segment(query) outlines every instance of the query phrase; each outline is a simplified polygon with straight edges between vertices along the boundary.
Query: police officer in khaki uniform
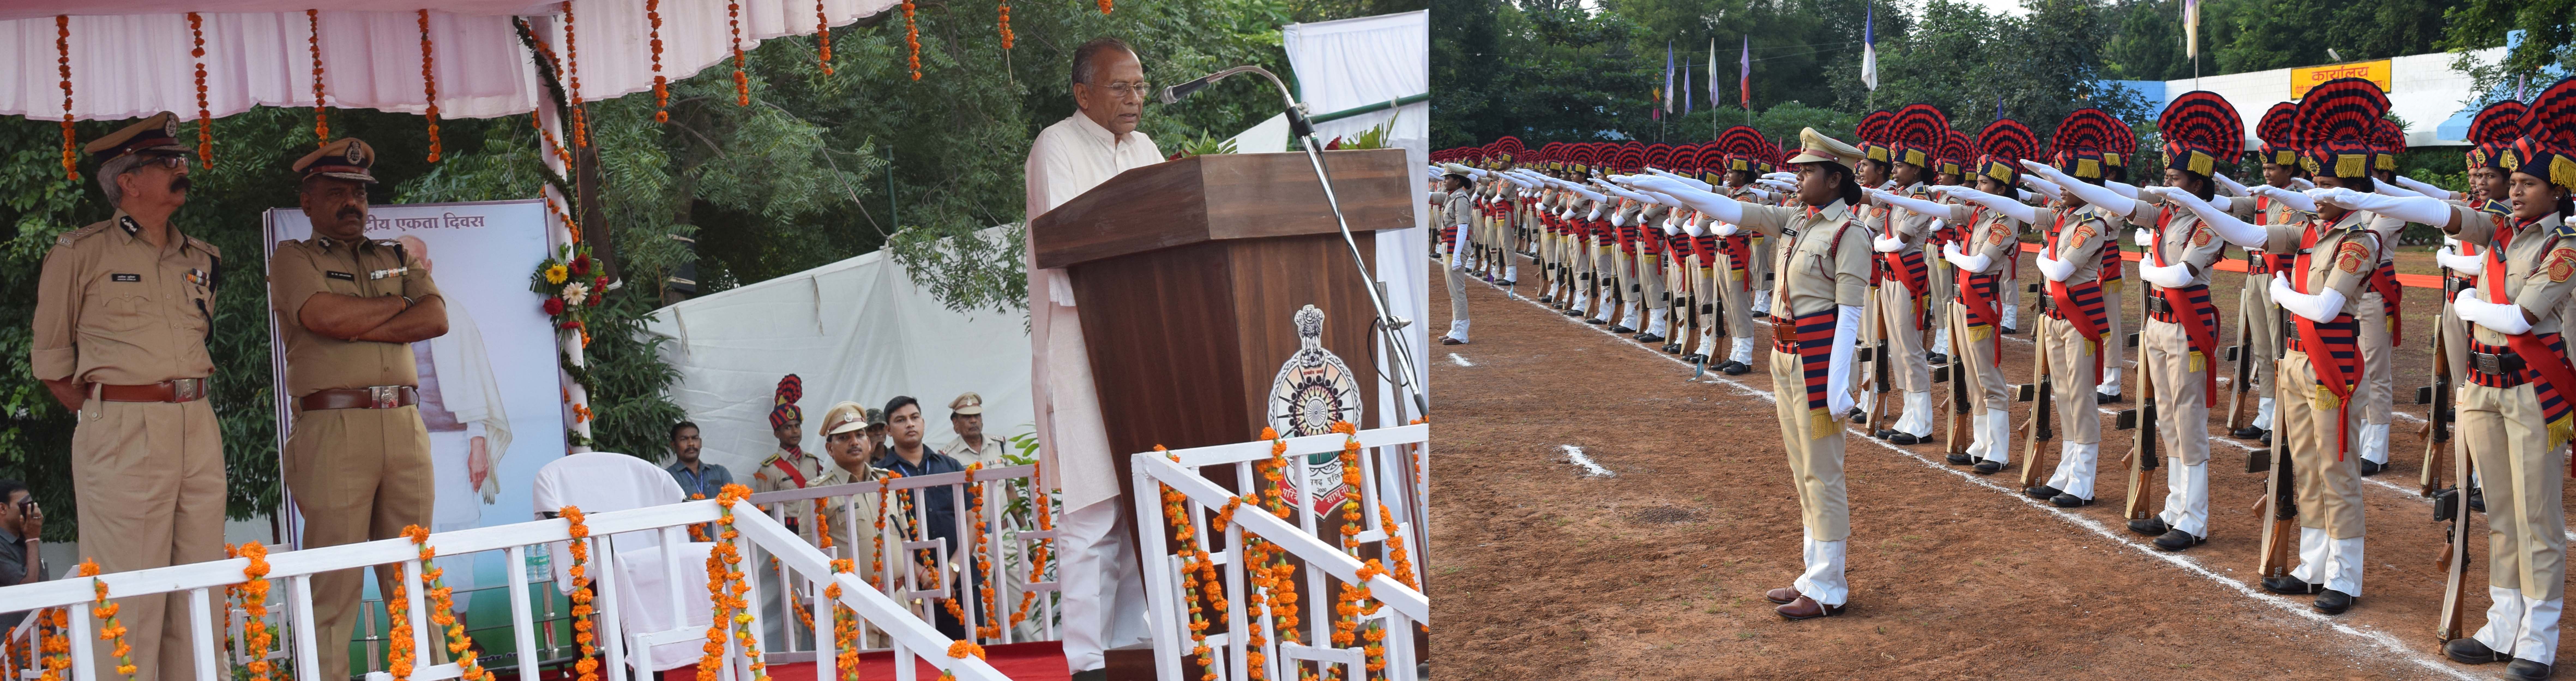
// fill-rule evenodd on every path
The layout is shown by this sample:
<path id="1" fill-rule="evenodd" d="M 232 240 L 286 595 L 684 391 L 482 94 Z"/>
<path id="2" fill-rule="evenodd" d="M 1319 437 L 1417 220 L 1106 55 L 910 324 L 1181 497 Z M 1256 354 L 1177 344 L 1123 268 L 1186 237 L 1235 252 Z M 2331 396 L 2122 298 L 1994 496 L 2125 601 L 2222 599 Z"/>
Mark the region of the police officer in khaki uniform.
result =
<path id="1" fill-rule="evenodd" d="M 2289 206 L 2286 196 L 2301 190 L 2293 183 L 2305 174 L 2291 133 L 2297 105 L 2282 101 L 2268 110 L 2257 127 L 2257 136 L 2265 142 L 2259 149 L 2263 183 L 2247 188 L 2254 197 L 2254 220 L 2257 226 L 2300 223 L 2308 218 Z M 2274 373 L 2270 366 L 2282 342 L 2280 311 L 2270 300 L 2267 286 L 2251 280 L 2242 289 L 2240 300 L 2247 346 L 2240 350 L 2240 361 L 2254 362 L 2249 389 L 2258 397 L 2255 416 L 2248 424 L 2229 434 L 2236 438 L 2268 442 L 2274 427 L 2276 407 L 2271 383 Z M 2275 261 L 2282 260 L 2257 248 L 2245 248 L 2250 277 L 2265 278 L 2275 271 Z"/>
<path id="2" fill-rule="evenodd" d="M 2080 193 L 2065 189 L 2052 221 L 2034 225 L 2045 238 L 2045 246 L 2035 261 L 2046 282 L 2042 289 L 2043 315 L 2036 326 L 2044 338 L 2061 445 L 2061 460 L 2048 482 L 2024 491 L 2061 507 L 2080 507 L 2094 502 L 2101 428 L 2097 389 L 2114 359 L 2105 348 L 2120 341 L 2111 335 L 2109 292 L 2101 281 L 2104 249 L 2115 249 L 2116 226 L 2106 210 L 2084 202 Z M 2082 176 L 2033 160 L 2022 161 L 2025 168 L 2067 188 L 2077 184 L 2099 187 L 2099 149 L 2056 145 L 2059 161 Z"/>
<path id="3" fill-rule="evenodd" d="M 443 335 L 448 327 L 445 305 L 427 270 L 394 242 L 369 240 L 365 234 L 373 150 L 361 140 L 346 138 L 327 143 L 293 163 L 292 170 L 300 177 L 299 202 L 312 227 L 311 239 L 279 242 L 269 262 L 270 299 L 286 349 L 286 388 L 297 410 L 282 456 L 287 487 L 306 523 L 300 548 L 315 548 L 398 537 L 406 526 L 430 524 L 433 507 L 432 464 L 427 431 L 419 413 L 416 368 L 410 343 Z M 320 641 L 348 641 L 362 590 L 357 569 L 315 575 L 315 605 Z M 320 654 L 324 678 L 348 678 L 347 646 L 326 644 Z M 397 571 L 389 565 L 376 567 L 379 584 L 390 584 Z"/>
<path id="4" fill-rule="evenodd" d="M 226 478 L 218 423 L 205 397 L 213 363 L 206 348 L 222 259 L 214 247 L 177 231 L 169 217 L 187 201 L 187 147 L 176 142 L 174 116 L 162 112 L 85 145 L 104 194 L 117 209 L 111 219 L 61 234 L 42 263 L 32 330 L 30 368 L 64 406 L 79 416 L 69 451 L 82 549 L 108 573 L 221 559 Z M 194 679 L 186 594 L 118 599 L 138 678 Z M 96 642 L 99 659 L 110 660 L 112 642 Z"/>
<path id="5" fill-rule="evenodd" d="M 768 417 L 779 446 L 779 450 L 765 458 L 754 468 L 752 487 L 754 493 L 801 489 L 816 485 L 823 477 L 824 463 L 821 458 L 801 450 L 802 414 L 796 403 L 802 396 L 801 377 L 789 373 L 780 380 L 773 392 L 773 408 Z M 783 601 L 784 590 L 766 590 L 761 608 L 764 618 L 764 648 L 784 651 L 790 644 L 788 632 L 800 630 L 788 625 L 795 621 Z M 819 544 L 814 532 L 812 503 L 808 501 L 783 503 L 777 513 L 787 528 L 810 543 Z M 787 574 L 773 563 L 771 570 L 763 578 L 783 580 Z M 810 643 L 811 629 L 804 629 L 793 637 L 796 641 Z"/>
<path id="6" fill-rule="evenodd" d="M 1734 228 L 1749 229 L 1779 240 L 1772 353 L 1769 363 L 1788 462 L 1799 494 L 1804 530 L 1804 573 L 1789 587 L 1766 592 L 1784 618 L 1795 620 L 1841 614 L 1849 593 L 1843 566 L 1851 527 L 1843 470 L 1845 431 L 1840 419 L 1852 406 L 1849 381 L 1869 284 L 1871 234 L 1856 221 L 1854 206 L 1864 197 L 1851 169 L 1862 157 L 1860 150 L 1807 128 L 1801 132 L 1802 151 L 1788 162 L 1801 165 L 1798 187 L 1802 202 L 1813 209 L 1753 205 L 1703 191 L 1666 177 L 1634 178 L 1639 187 L 1668 194 L 1728 225 L 1720 229 L 1721 236 L 1732 235 Z"/>
<path id="7" fill-rule="evenodd" d="M 1444 346 L 1469 343 L 1470 316 L 1464 285 L 1469 256 L 1471 230 L 1476 218 L 1472 209 L 1474 184 L 1462 171 L 1464 167 L 1452 167 L 1452 172 L 1444 177 L 1444 194 L 1438 199 L 1443 208 L 1435 214 L 1448 251 L 1444 270 L 1452 318 L 1451 330 L 1440 338 Z"/>
<path id="8" fill-rule="evenodd" d="M 987 436 L 985 429 L 983 400 L 977 393 L 968 392 L 960 395 L 949 403 L 951 425 L 958 438 L 939 451 L 966 463 L 981 463 L 988 468 L 1005 466 L 1004 457 L 1008 453 L 1007 442 Z M 829 436 L 828 425 L 825 434 Z"/>

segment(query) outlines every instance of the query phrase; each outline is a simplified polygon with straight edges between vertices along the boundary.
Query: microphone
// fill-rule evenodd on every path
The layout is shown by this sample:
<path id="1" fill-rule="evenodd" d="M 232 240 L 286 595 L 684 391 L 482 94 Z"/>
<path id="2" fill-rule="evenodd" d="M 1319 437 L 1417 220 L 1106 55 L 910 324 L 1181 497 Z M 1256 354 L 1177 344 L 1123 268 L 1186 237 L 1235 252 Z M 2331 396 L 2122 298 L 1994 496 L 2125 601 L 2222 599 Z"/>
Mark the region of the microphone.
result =
<path id="1" fill-rule="evenodd" d="M 1172 104 L 1183 98 L 1208 85 L 1221 76 L 1211 75 L 1164 88 L 1158 98 L 1161 104 Z"/>

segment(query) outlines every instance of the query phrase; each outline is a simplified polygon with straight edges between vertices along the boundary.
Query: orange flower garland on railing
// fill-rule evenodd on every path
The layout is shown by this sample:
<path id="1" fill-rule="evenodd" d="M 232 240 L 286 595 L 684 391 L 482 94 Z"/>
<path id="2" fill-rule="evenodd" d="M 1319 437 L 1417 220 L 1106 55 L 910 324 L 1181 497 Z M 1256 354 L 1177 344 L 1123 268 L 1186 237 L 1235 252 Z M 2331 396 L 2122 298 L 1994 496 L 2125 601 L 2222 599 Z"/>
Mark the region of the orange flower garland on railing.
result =
<path id="1" fill-rule="evenodd" d="M 1168 525 L 1172 527 L 1174 541 L 1180 546 L 1184 562 L 1180 570 L 1185 601 L 1191 614 L 1188 626 L 1193 646 L 1189 654 L 1198 657 L 1203 670 L 1202 681 L 1215 681 L 1215 661 L 1213 651 L 1206 643 L 1207 632 L 1213 617 L 1220 616 L 1228 609 L 1222 582 L 1218 581 L 1212 557 L 1194 541 L 1197 533 L 1186 495 L 1165 485 L 1159 484 Z M 1177 463 L 1180 458 L 1159 444 L 1153 448 Z M 1226 506 L 1229 515 L 1235 503 L 1231 501 Z"/>
<path id="2" fill-rule="evenodd" d="M 562 7 L 564 15 L 564 32 L 566 47 L 564 53 L 567 70 L 573 127 L 572 138 L 574 147 L 589 147 L 584 103 L 578 70 L 578 53 L 573 4 L 571 0 L 564 0 Z"/>
<path id="3" fill-rule="evenodd" d="M 957 641 L 952 643 L 946 654 L 953 659 L 964 659 L 971 656 L 980 659 L 986 658 L 986 652 L 981 646 L 969 641 Z M 940 677 L 940 681 L 954 681 L 955 677 L 953 670 L 943 670 Z"/>
<path id="4" fill-rule="evenodd" d="M 662 19 L 658 9 L 660 0 L 647 0 L 646 9 L 649 25 L 648 37 L 650 46 L 651 62 L 654 83 L 653 88 L 656 109 L 655 120 L 660 123 L 668 123 L 668 99 L 667 80 L 662 71 L 662 53 L 664 45 L 660 35 Z"/>
<path id="5" fill-rule="evenodd" d="M 1331 636 L 1333 646 L 1347 647 L 1357 643 L 1361 605 L 1368 597 L 1366 582 L 1374 575 L 1374 564 L 1364 566 L 1353 583 L 1345 584 L 1336 598 L 1334 630 Z M 1356 428 L 1352 423 L 1336 421 L 1331 430 L 1347 435 L 1341 458 L 1345 480 L 1359 481 L 1358 454 L 1361 446 L 1356 436 Z M 1342 504 L 1344 523 L 1340 529 L 1342 549 L 1354 557 L 1358 556 L 1358 535 L 1361 522 L 1360 506 L 1356 499 L 1347 499 Z"/>
<path id="6" fill-rule="evenodd" d="M 569 523 L 569 551 L 573 560 L 568 572 L 574 587 L 568 596 L 574 621 L 575 640 L 582 652 L 575 666 L 579 681 L 597 681 L 600 677 L 596 646 L 596 620 L 593 606 L 594 594 L 592 587 L 593 580 L 588 574 L 589 555 L 587 538 L 589 534 L 584 515 L 576 506 L 564 506 L 558 514 Z"/>
<path id="7" fill-rule="evenodd" d="M 833 619 L 833 633 L 836 653 L 834 663 L 837 672 L 836 681 L 857 679 L 860 656 L 857 639 L 858 627 L 856 613 L 839 602 L 842 592 L 841 586 L 836 577 L 824 587 L 823 593 L 831 608 Z M 845 558 L 836 558 L 831 561 L 831 569 L 837 575 L 854 573 L 854 560 Z"/>
<path id="8" fill-rule="evenodd" d="M 414 631 L 409 615 L 410 611 L 408 579 L 395 579 L 390 581 L 392 588 L 385 601 L 390 625 L 388 631 L 387 672 L 397 681 L 404 681 L 415 671 L 417 660 Z"/>
<path id="9" fill-rule="evenodd" d="M 832 59 L 830 28 L 823 1 L 816 0 L 817 34 L 819 50 L 818 55 L 818 62 L 824 75 L 829 76 L 834 74 Z"/>
<path id="10" fill-rule="evenodd" d="M 918 39 L 918 31 L 915 15 L 916 10 L 915 3 L 907 0 L 901 4 L 906 24 L 907 35 L 906 39 L 909 51 L 909 66 L 911 79 L 917 81 L 921 78 L 920 63 L 920 43 Z"/>
<path id="11" fill-rule="evenodd" d="M 419 580 L 428 597 L 431 623 L 443 630 L 447 649 L 460 668 L 460 678 L 466 681 L 486 681 L 491 675 L 480 667 L 478 658 L 472 654 L 473 644 L 461 621 L 456 615 L 452 600 L 452 589 L 443 585 L 443 570 L 432 565 L 436 552 L 435 548 L 425 543 L 430 531 L 416 525 L 409 525 L 402 532 L 417 545 L 422 568 Z"/>
<path id="12" fill-rule="evenodd" d="M 1287 560 L 1284 552 L 1276 551 L 1266 540 L 1262 544 L 1268 561 L 1255 560 L 1251 562 L 1259 576 L 1269 581 L 1261 585 L 1269 595 L 1270 609 L 1282 642 L 1299 643 L 1302 639 L 1298 625 L 1298 599 L 1294 565 Z M 1293 509 L 1283 494 L 1284 471 L 1294 470 L 1285 455 L 1288 443 L 1273 429 L 1264 427 L 1263 438 L 1272 441 L 1272 459 L 1255 464 L 1257 474 L 1271 483 L 1263 492 L 1262 504 L 1276 517 L 1284 520 L 1291 517 Z"/>
<path id="13" fill-rule="evenodd" d="M 1044 463 L 1040 462 L 1033 465 L 1031 480 L 1032 505 L 1038 529 L 1043 532 L 1052 529 L 1051 507 L 1044 484 L 1042 469 Z M 1039 539 L 1033 542 L 1028 553 L 1029 576 L 1027 582 L 1033 584 L 1043 581 L 1051 540 Z M 1023 598 L 1011 618 L 1011 625 L 1015 627 L 1026 620 L 1039 592 L 1032 590 L 1022 593 Z"/>
<path id="14" fill-rule="evenodd" d="M 883 512 L 884 500 L 891 498 L 890 485 L 895 479 L 903 477 L 899 471 L 885 470 L 880 475 L 880 510 L 874 523 L 875 532 L 873 539 L 872 565 L 871 571 L 890 582 L 891 577 L 885 570 L 885 542 L 886 516 Z"/>
<path id="15" fill-rule="evenodd" d="M 201 16 L 195 12 L 189 12 L 186 16 L 189 22 L 193 41 L 192 57 L 195 65 L 195 79 L 197 102 L 199 107 L 198 134 L 199 139 L 198 152 L 201 168 L 212 169 L 211 155 L 212 149 L 211 119 L 208 89 L 206 84 L 208 71 L 204 59 L 206 52 Z"/>
<path id="16" fill-rule="evenodd" d="M 1002 46 L 1006 51 L 1014 47 L 1014 34 L 1010 26 L 1010 6 L 1006 0 L 999 4 L 999 29 Z"/>
<path id="17" fill-rule="evenodd" d="M 732 631 L 732 639 L 750 660 L 749 667 L 756 681 L 768 681 L 769 677 L 756 639 L 749 626 L 753 620 L 746 596 L 750 588 L 741 567 L 742 555 L 738 545 L 740 534 L 734 526 L 733 504 L 751 495 L 749 487 L 730 483 L 721 489 L 717 499 L 720 511 L 718 540 L 708 559 L 709 591 L 713 611 L 703 655 L 698 665 L 699 678 L 713 678 L 722 663 L 728 629 Z"/>
<path id="18" fill-rule="evenodd" d="M 692 542 L 707 542 L 711 540 L 706 534 L 703 526 L 699 524 L 693 524 L 686 527 Z M 706 497 L 701 493 L 691 493 L 690 500 L 704 500 Z"/>
<path id="19" fill-rule="evenodd" d="M 728 2 L 728 18 L 730 34 L 730 45 L 734 67 L 733 78 L 736 87 L 738 106 L 748 106 L 749 102 L 747 76 L 744 69 L 745 63 L 744 51 L 741 44 L 741 32 L 740 21 L 741 7 L 738 1 Z"/>
<path id="20" fill-rule="evenodd" d="M 312 61 L 313 89 L 315 100 L 314 111 L 316 122 L 317 143 L 327 143 L 329 139 L 329 130 L 325 108 L 325 92 L 324 77 L 325 71 L 319 46 L 318 9 L 307 9 L 309 34 L 308 41 Z"/>
<path id="21" fill-rule="evenodd" d="M 424 80 L 429 151 L 427 161 L 435 163 L 441 159 L 442 146 L 439 133 L 438 118 L 439 112 L 434 68 L 433 44 L 431 36 L 428 9 L 419 9 L 418 20 L 420 28 L 422 52 L 422 73 Z"/>
<path id="22" fill-rule="evenodd" d="M 1388 508 L 1382 501 L 1378 507 L 1382 527 L 1386 530 L 1387 537 L 1384 544 L 1394 567 L 1390 573 L 1398 581 L 1417 590 L 1421 588 L 1414 580 L 1412 566 L 1408 558 L 1406 545 L 1398 531 L 1398 524 Z"/>
<path id="23" fill-rule="evenodd" d="M 256 541 L 243 544 L 238 553 L 249 561 L 243 572 L 247 580 L 241 587 L 242 597 L 246 618 L 245 622 L 248 663 L 249 681 L 270 681 L 271 664 L 266 657 L 273 638 L 266 625 L 268 611 L 266 600 L 271 583 L 263 577 L 271 570 L 266 560 L 267 548 Z"/>
<path id="24" fill-rule="evenodd" d="M 63 139 L 62 162 L 67 180 L 77 182 L 80 178 L 77 168 L 77 158 L 74 147 L 75 133 L 73 127 L 73 85 L 69 54 L 69 42 L 68 15 L 58 15 L 55 19 L 57 30 L 58 68 L 60 79 L 60 87 L 64 95 L 63 114 L 61 129 Z"/>
<path id="25" fill-rule="evenodd" d="M 983 621 L 977 629 L 976 635 L 987 638 L 1000 638 L 1003 624 L 994 616 L 997 598 L 992 582 L 992 565 L 989 558 L 986 498 L 983 485 L 977 484 L 974 478 L 982 463 L 978 462 L 968 465 L 966 474 L 970 499 L 968 507 L 976 514 L 972 526 L 970 547 L 973 552 L 973 563 L 976 569 L 979 615 Z"/>
<path id="26" fill-rule="evenodd" d="M 109 602 L 108 597 L 109 588 L 103 581 L 96 578 L 101 572 L 95 560 L 85 559 L 79 566 L 79 575 L 91 578 L 94 591 L 94 599 L 91 614 L 103 624 L 97 633 L 99 640 L 113 642 L 112 655 L 117 658 L 116 673 L 131 676 L 136 672 L 137 667 L 131 660 L 131 647 L 126 638 L 127 630 L 116 617 L 122 605 Z"/>
<path id="27" fill-rule="evenodd" d="M 68 634 L 68 608 L 56 608 L 38 613 L 40 623 L 49 613 L 51 617 L 50 627 L 43 633 L 42 649 L 46 657 L 43 661 L 43 670 L 40 676 L 40 681 L 58 681 L 69 678 L 70 656 L 70 640 Z M 264 681 L 265 676 L 254 676 L 254 681 Z"/>

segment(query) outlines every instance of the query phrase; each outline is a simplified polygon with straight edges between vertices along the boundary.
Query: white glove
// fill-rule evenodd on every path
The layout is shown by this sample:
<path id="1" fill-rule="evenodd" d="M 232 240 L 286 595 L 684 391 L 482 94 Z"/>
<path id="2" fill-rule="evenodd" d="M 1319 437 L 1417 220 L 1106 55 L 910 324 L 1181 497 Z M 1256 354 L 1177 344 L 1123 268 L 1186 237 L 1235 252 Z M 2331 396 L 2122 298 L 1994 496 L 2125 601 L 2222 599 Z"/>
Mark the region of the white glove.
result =
<path id="1" fill-rule="evenodd" d="M 1587 222 L 1596 221 L 1600 220 L 1600 215 L 1604 207 L 1596 198 L 1596 203 L 1592 208 L 1586 219 Z"/>
<path id="2" fill-rule="evenodd" d="M 2179 263 L 2171 266 L 2160 267 L 2141 261 L 2141 278 L 2154 284 L 2168 288 L 2181 288 L 2191 285 L 2193 278 L 2188 265 Z"/>
<path id="3" fill-rule="evenodd" d="M 2021 183 L 2052 199 L 2060 197 L 2062 190 L 2058 184 L 2043 178 L 2036 174 L 2026 173 L 2021 176 Z"/>
<path id="4" fill-rule="evenodd" d="M 2076 268 L 2075 264 L 2067 261 L 2054 260 L 2046 248 L 2039 252 L 2036 262 L 2039 268 L 2048 280 L 2056 282 L 2062 282 L 2069 278 Z"/>
<path id="5" fill-rule="evenodd" d="M 1679 234 L 1681 231 L 1677 219 L 1672 217 L 1668 217 L 1662 221 L 1661 228 L 1663 233 L 1668 236 Z"/>
<path id="6" fill-rule="evenodd" d="M 1737 225 L 1730 223 L 1722 222 L 1712 231 L 1715 235 L 1723 237 L 1734 236 L 1740 231 Z"/>
<path id="7" fill-rule="evenodd" d="M 2249 196 L 2246 186 L 2225 175 L 2211 175 L 2212 179 L 2218 183 L 2224 195 L 2239 197 Z"/>
<path id="8" fill-rule="evenodd" d="M 2454 300 L 2454 312 L 2462 319 L 2507 335 L 2515 335 L 2529 332 L 2532 323 L 2519 305 L 2494 303 L 2483 300 L 2477 288 L 2471 287 L 2461 291 Z"/>
<path id="9" fill-rule="evenodd" d="M 1962 186 L 1947 190 L 1947 195 L 1986 206 L 2026 225 L 2037 220 L 2036 209 L 2018 201 Z"/>
<path id="10" fill-rule="evenodd" d="M 1642 188 L 1669 194 L 1686 206 L 1723 222 L 1736 222 L 1741 220 L 1743 215 L 1742 204 L 1726 196 L 1696 189 L 1675 180 L 1659 177 L 1643 177 L 1634 180 Z"/>
<path id="11" fill-rule="evenodd" d="M 1871 195 L 1874 202 L 1908 210 L 1919 214 L 1946 217 L 1955 216 L 1957 206 L 1903 196 L 1876 190 L 1869 190 L 1877 193 Z"/>
<path id="12" fill-rule="evenodd" d="M 2303 212 L 2315 212 L 2317 208 L 2315 200 L 2299 190 L 2271 186 L 2267 184 L 2248 188 L 2252 193 L 2281 203 L 2295 210 Z"/>
<path id="13" fill-rule="evenodd" d="M 1966 255 L 1959 250 L 1957 243 L 1944 243 L 1942 252 L 1944 259 L 1948 261 L 1962 270 L 1973 273 L 1983 273 L 1991 263 L 1991 258 L 1981 254 L 1972 256 Z"/>
<path id="14" fill-rule="evenodd" d="M 1756 181 L 1757 184 L 1779 190 L 1784 192 L 1795 191 L 1796 187 L 1793 183 L 1785 181 L 1767 178 L 1763 178 Z"/>
<path id="15" fill-rule="evenodd" d="M 2246 223 L 2230 214 L 2220 212 L 2212 205 L 2187 192 L 2175 191 L 2164 194 L 2166 199 L 2190 209 L 2227 241 L 2244 248 L 2261 248 L 2268 243 L 2268 233 L 2261 227 Z"/>
<path id="16" fill-rule="evenodd" d="M 2141 227 L 2133 230 L 2133 242 L 2137 245 L 2144 247 L 2152 247 L 2156 244 L 2153 232 L 2146 228 Z"/>
<path id="17" fill-rule="evenodd" d="M 2102 186 L 2110 189 L 2126 198 L 2137 199 L 2139 187 L 2122 182 L 2106 179 Z"/>
<path id="18" fill-rule="evenodd" d="M 1694 214 L 1690 219 L 1684 222 L 1684 230 L 1692 237 L 1703 237 L 1708 235 L 1708 230 L 1705 224 L 1705 219 L 1703 215 Z"/>
<path id="19" fill-rule="evenodd" d="M 2405 197 L 2422 197 L 2423 194 L 2390 182 L 2374 182 L 2374 193 L 2388 196 Z"/>
<path id="20" fill-rule="evenodd" d="M 2288 273 L 2276 273 L 2269 290 L 2275 304 L 2300 316 L 2319 323 L 2331 322 L 2340 315 L 2346 301 L 2340 292 L 2329 288 L 2317 294 L 2311 295 L 2297 292 L 2291 284 Z"/>
<path id="21" fill-rule="evenodd" d="M 1829 357 L 1827 396 L 1827 410 L 1835 419 L 1842 419 L 1856 404 L 1849 387 L 1854 351 L 1859 342 L 1859 328 L 1862 316 L 1862 307 L 1843 305 L 1837 307 L 1837 319 Z M 1789 310 L 1784 309 L 1773 312 L 1784 315 Z"/>
<path id="22" fill-rule="evenodd" d="M 1895 237 L 1880 236 L 1872 238 L 1871 243 L 1873 251 L 1880 253 L 1893 253 L 1902 250 L 1906 245 L 1904 239 Z"/>
<path id="23" fill-rule="evenodd" d="M 1703 191 L 1713 191 L 1713 186 L 1697 179 L 1671 173 L 1658 169 L 1648 168 L 1649 172 L 1659 176 L 1674 179 L 1685 183 Z"/>
<path id="24" fill-rule="evenodd" d="M 2315 188 L 2316 186 L 2312 181 L 2306 178 L 2293 177 L 2289 182 L 2301 190 Z"/>
<path id="25" fill-rule="evenodd" d="M 2459 249 L 2462 244 L 2452 237 L 2444 237 L 2445 248 L 2436 249 L 2435 256 L 2438 264 L 2459 275 L 2474 277 L 2482 274 L 2486 259 L 2482 257 L 2460 254 Z"/>
<path id="26" fill-rule="evenodd" d="M 1625 227 L 1627 223 L 1626 211 L 1615 211 L 1610 218 L 1610 223 L 1615 227 Z"/>
<path id="27" fill-rule="evenodd" d="M 2394 177 L 2396 183 L 2432 198 L 2439 200 L 2451 200 L 2460 197 L 2461 193 L 2445 190 L 2413 179 L 2402 175 L 2398 175 Z"/>
<path id="28" fill-rule="evenodd" d="M 2114 215 L 2134 218 L 2139 202 L 2105 185 L 2095 185 L 2070 178 L 2053 167 L 2025 159 L 2021 164 L 2035 172 L 2040 172 L 2060 183 L 2064 191 L 2082 199 L 2087 203 L 2097 206 Z"/>
<path id="29" fill-rule="evenodd" d="M 2394 196 L 2379 194 L 2362 194 L 2346 188 L 2337 187 L 2310 190 L 2304 193 L 2314 200 L 2411 222 L 2439 227 L 2446 226 L 2451 221 L 2452 213 L 2450 205 L 2429 197 L 2419 196 Z"/>
<path id="30" fill-rule="evenodd" d="M 1793 181 L 1797 178 L 1794 172 L 1776 171 L 1770 173 L 1766 173 L 1761 176 L 1764 179 L 1770 179 L 1784 181 Z"/>

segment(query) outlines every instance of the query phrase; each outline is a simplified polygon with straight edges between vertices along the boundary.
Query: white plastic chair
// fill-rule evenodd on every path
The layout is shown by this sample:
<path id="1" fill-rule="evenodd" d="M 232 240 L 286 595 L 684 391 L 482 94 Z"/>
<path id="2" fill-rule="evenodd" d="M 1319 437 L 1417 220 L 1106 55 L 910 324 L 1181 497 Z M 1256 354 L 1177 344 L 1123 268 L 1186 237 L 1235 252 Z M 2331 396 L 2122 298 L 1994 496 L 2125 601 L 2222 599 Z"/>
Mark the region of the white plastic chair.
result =
<path id="1" fill-rule="evenodd" d="M 605 542 L 617 572 L 606 577 L 618 600 L 615 632 L 627 642 L 627 665 L 640 672 L 667 670 L 696 663 L 706 630 L 711 624 L 704 563 L 715 544 L 689 541 L 681 527 L 657 531 L 613 535 Z M 577 506 L 586 514 L 686 502 L 679 485 L 668 472 L 637 457 L 618 453 L 590 452 L 568 455 L 539 469 L 534 485 L 533 506 L 542 514 L 556 512 L 566 505 Z M 571 560 L 568 543 L 549 546 L 558 589 L 569 593 Z M 593 565 L 600 561 L 598 535 L 594 535 Z M 672 544 L 671 555 L 664 552 L 666 534 Z M 601 575 L 593 571 L 594 587 Z"/>

